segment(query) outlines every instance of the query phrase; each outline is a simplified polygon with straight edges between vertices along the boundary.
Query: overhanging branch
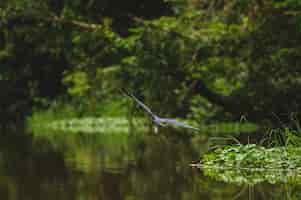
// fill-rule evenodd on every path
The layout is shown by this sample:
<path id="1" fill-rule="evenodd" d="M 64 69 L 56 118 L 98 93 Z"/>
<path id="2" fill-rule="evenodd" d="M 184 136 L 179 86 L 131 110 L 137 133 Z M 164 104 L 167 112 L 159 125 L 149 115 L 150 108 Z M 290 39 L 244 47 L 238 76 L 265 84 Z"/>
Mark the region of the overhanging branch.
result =
<path id="1" fill-rule="evenodd" d="M 84 22 L 83 21 L 67 19 L 62 17 L 54 16 L 54 15 L 46 17 L 40 16 L 16 15 L 18 16 L 9 17 L 2 26 L 13 27 L 17 25 L 24 25 L 41 23 L 53 23 L 65 25 L 70 26 L 81 29 L 81 30 L 86 31 L 94 31 L 98 30 L 103 27 L 102 26 L 101 24 L 97 24 Z"/>

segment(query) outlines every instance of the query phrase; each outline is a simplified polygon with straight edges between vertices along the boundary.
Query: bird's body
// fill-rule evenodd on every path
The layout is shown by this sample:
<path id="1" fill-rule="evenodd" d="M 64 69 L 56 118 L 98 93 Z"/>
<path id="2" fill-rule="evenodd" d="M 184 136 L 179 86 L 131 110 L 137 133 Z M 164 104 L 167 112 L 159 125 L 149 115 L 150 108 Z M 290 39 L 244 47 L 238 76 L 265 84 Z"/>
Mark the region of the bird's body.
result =
<path id="1" fill-rule="evenodd" d="M 142 108 L 150 115 L 151 119 L 156 125 L 161 126 L 166 126 L 170 125 L 175 126 L 186 128 L 198 131 L 199 129 L 186 124 L 182 122 L 180 122 L 174 119 L 166 118 L 162 118 L 153 113 L 149 107 L 148 107 L 138 99 L 132 94 L 128 93 L 128 92 L 123 90 L 124 93 L 131 98 L 134 99 L 137 104 Z"/>

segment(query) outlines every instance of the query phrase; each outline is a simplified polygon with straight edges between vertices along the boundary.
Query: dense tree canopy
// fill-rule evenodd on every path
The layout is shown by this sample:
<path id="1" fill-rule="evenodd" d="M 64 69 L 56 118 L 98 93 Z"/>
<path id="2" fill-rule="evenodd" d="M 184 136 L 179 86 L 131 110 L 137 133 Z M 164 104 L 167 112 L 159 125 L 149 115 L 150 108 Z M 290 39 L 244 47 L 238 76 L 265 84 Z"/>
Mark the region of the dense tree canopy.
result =
<path id="1" fill-rule="evenodd" d="M 8 0 L 0 2 L 0 76 L 2 92 L 1 97 L 1 108 L 13 116 L 26 108 L 30 108 L 34 105 L 44 105 L 43 102 L 60 97 L 71 99 L 75 104 L 84 103 L 92 107 L 100 101 L 112 97 L 116 88 L 125 87 L 144 97 L 145 101 L 152 104 L 154 109 L 166 114 L 175 114 L 192 117 L 198 120 L 225 120 L 238 119 L 243 116 L 249 120 L 259 122 L 286 120 L 290 119 L 291 115 L 300 111 L 301 89 L 301 58 L 301 3 L 296 0 L 279 1 L 275 0 L 228 1 L 216 0 L 131 1 L 121 2 L 104 0 L 100 1 L 57 1 Z"/>

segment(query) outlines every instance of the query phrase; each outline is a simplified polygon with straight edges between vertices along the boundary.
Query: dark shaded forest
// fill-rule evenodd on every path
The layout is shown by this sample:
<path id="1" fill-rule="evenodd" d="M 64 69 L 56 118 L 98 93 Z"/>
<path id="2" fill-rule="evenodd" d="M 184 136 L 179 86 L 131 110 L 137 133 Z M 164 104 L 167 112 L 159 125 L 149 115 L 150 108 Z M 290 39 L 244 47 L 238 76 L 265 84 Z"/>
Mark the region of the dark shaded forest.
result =
<path id="1" fill-rule="evenodd" d="M 297 0 L 251 0 L 247 1 L 229 0 L 169 0 L 139 1 L 133 0 L 121 2 L 115 0 L 87 1 L 77 0 L 73 1 L 61 0 L 1 0 L 0 5 L 0 82 L 1 92 L 0 102 L 2 123 L 21 121 L 35 109 L 49 109 L 55 104 L 71 104 L 79 115 L 101 113 L 100 104 L 117 109 L 110 102 L 118 102 L 118 89 L 126 88 L 139 96 L 161 114 L 192 118 L 198 121 L 231 121 L 243 118 L 252 122 L 277 126 L 299 117 L 301 97 L 301 2 Z"/>

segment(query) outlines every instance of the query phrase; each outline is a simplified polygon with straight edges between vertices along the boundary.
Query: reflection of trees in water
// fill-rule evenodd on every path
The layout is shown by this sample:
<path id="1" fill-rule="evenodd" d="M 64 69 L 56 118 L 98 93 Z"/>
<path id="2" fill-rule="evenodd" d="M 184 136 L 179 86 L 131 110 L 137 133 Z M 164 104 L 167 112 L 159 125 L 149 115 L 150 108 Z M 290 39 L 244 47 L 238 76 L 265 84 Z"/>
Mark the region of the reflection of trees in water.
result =
<path id="1" fill-rule="evenodd" d="M 187 184 L 187 179 L 184 175 L 187 173 L 183 173 L 184 168 L 188 168 L 188 164 L 191 159 L 187 155 L 188 149 L 180 142 L 175 140 L 171 141 L 167 138 L 163 136 L 150 136 L 146 138 L 144 150 L 140 152 L 139 160 L 140 164 L 139 168 L 131 171 L 128 176 L 129 176 L 124 185 L 127 187 L 127 191 L 129 191 L 128 196 L 134 196 L 138 199 L 181 199 L 181 194 Z"/>
<path id="2" fill-rule="evenodd" d="M 65 134 L 54 135 L 44 138 L 37 138 L 33 140 L 29 135 L 15 135 L 11 134 L 1 135 L 0 144 L 0 196 L 9 199 L 86 199 L 98 199 L 115 200 L 128 198 L 135 200 L 162 199 L 166 200 L 195 199 L 280 199 L 286 198 L 297 199 L 299 187 L 286 184 L 274 185 L 263 182 L 250 187 L 225 183 L 205 176 L 197 169 L 192 168 L 188 165 L 199 156 L 198 148 L 194 150 L 188 139 L 184 140 L 176 135 L 115 135 L 109 136 L 78 134 Z"/>
<path id="3" fill-rule="evenodd" d="M 72 193 L 67 193 L 59 188 L 59 184 L 63 185 L 68 184 L 69 175 L 62 156 L 59 152 L 54 151 L 47 143 L 38 144 L 44 147 L 38 151 L 33 150 L 31 141 L 31 137 L 20 132 L 16 133 L 12 132 L 0 134 L 0 150 L 1 154 L 0 163 L 0 196 L 5 199 L 53 199 L 57 196 L 64 196 L 67 198 L 72 198 Z"/>
<path id="4" fill-rule="evenodd" d="M 230 168 L 225 167 L 225 168 L 221 167 L 217 168 L 217 166 L 202 166 L 202 170 L 205 175 L 217 180 L 240 185 L 246 184 L 251 185 L 255 185 L 262 182 L 266 182 L 272 184 L 279 183 L 284 184 L 286 183 L 296 185 L 300 185 L 301 181 L 300 173 L 298 170 L 264 169 L 253 170 L 252 168 L 248 169 L 244 168 L 240 169 Z"/>
<path id="5" fill-rule="evenodd" d="M 149 136 L 145 141 L 145 150 L 140 153 L 140 168 L 132 170 L 127 176 L 127 178 L 123 184 L 126 188 L 125 191 L 127 191 L 125 195 L 135 197 L 134 199 L 176 199 L 211 199 L 210 197 L 214 197 L 213 199 L 226 199 L 225 197 L 232 199 L 233 193 L 234 195 L 239 188 L 235 186 L 217 183 L 204 177 L 200 179 L 200 175 L 198 171 L 189 167 L 189 165 L 197 156 L 195 151 L 190 143 L 182 140 L 178 137 L 171 136 L 167 137 L 160 135 L 155 137 Z M 215 183 L 216 185 L 212 187 Z"/>
<path id="6" fill-rule="evenodd" d="M 301 188 L 300 181 L 298 174 L 291 174 L 284 171 L 252 171 L 227 169 L 213 168 L 206 167 L 201 170 L 207 176 L 218 181 L 221 181 L 222 183 L 236 185 L 242 188 L 232 199 L 296 199 L 298 195 Z"/>
<path id="7" fill-rule="evenodd" d="M 300 191 L 300 186 L 295 186 L 287 184 L 285 184 L 277 186 L 270 185 L 270 184 L 263 183 L 254 186 L 250 185 L 243 185 L 241 191 L 240 191 L 231 199 L 235 200 L 239 199 L 258 200 L 273 199 L 277 200 L 281 200 L 285 199 L 286 200 L 290 199 L 292 200 L 296 200 L 301 198 Z"/>

